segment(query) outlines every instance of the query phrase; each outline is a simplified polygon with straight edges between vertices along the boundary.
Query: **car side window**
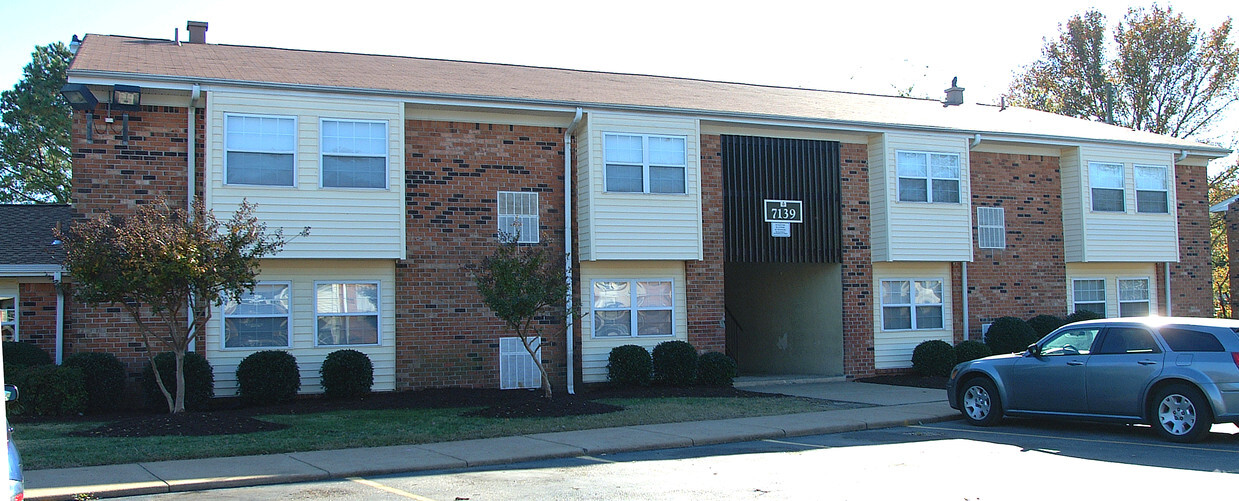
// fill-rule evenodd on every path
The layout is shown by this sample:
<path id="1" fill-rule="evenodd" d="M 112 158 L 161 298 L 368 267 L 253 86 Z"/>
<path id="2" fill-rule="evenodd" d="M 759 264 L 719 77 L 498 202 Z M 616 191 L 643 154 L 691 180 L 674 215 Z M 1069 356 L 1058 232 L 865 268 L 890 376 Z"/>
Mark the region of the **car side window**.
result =
<path id="1" fill-rule="evenodd" d="M 1101 328 L 1081 328 L 1064 330 L 1053 336 L 1041 345 L 1041 356 L 1058 356 L 1085 355 L 1089 354 L 1093 343 Z"/>
<path id="2" fill-rule="evenodd" d="M 1225 352 L 1224 347 L 1213 334 L 1196 330 L 1176 328 L 1160 328 L 1159 332 L 1171 350 L 1177 352 Z"/>
<path id="3" fill-rule="evenodd" d="M 1143 328 L 1129 327 L 1114 327 L 1107 330 L 1097 350 L 1092 354 L 1122 354 L 1145 353 L 1157 353 L 1161 351 L 1152 337 L 1151 333 Z"/>

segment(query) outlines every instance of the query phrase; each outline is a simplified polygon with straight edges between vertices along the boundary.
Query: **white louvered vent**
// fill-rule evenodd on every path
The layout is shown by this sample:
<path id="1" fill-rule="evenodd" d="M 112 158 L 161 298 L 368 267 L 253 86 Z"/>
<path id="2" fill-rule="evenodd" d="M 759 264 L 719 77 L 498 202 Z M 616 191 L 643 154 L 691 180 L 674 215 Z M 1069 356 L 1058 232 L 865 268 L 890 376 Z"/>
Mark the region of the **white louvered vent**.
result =
<path id="1" fill-rule="evenodd" d="M 977 207 L 978 244 L 979 248 L 1002 249 L 1006 248 L 1005 237 L 1005 212 L 1003 208 L 999 207 Z"/>
<path id="2" fill-rule="evenodd" d="M 525 349 L 520 338 L 516 337 L 505 337 L 499 339 L 500 358 L 500 389 L 518 389 L 537 388 L 541 387 L 541 377 L 540 372 L 534 360 Z M 531 341 L 535 347 L 534 353 L 540 356 L 541 338 L 535 338 Z"/>

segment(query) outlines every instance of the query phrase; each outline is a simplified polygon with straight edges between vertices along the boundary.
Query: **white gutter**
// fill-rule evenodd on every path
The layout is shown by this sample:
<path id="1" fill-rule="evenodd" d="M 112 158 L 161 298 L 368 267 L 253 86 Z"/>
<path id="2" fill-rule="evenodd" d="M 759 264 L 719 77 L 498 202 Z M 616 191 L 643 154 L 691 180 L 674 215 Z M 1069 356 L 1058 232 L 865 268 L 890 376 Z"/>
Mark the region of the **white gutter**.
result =
<path id="1" fill-rule="evenodd" d="M 201 95 L 201 86 L 195 82 L 192 87 L 187 113 L 187 215 L 191 221 L 193 217 L 193 206 L 195 197 L 196 169 L 196 112 L 198 99 Z M 194 321 L 194 315 L 192 304 L 187 304 L 187 323 L 192 326 Z M 188 351 L 195 351 L 196 342 L 188 346 Z"/>
<path id="2" fill-rule="evenodd" d="M 962 267 L 961 276 L 961 288 L 963 324 L 963 340 L 970 340 L 969 319 L 968 283 L 968 271 L 967 262 L 961 262 Z"/>
<path id="3" fill-rule="evenodd" d="M 976 133 L 971 141 L 970 145 L 970 149 L 975 149 L 980 144 L 982 140 L 982 136 L 980 133 Z"/>
<path id="4" fill-rule="evenodd" d="M 62 286 L 62 272 L 57 272 L 53 275 L 54 285 L 56 292 L 56 313 L 55 336 L 55 363 L 58 365 L 62 364 L 64 353 L 64 296 Z"/>
<path id="5" fill-rule="evenodd" d="M 573 286 L 572 217 L 572 162 L 571 135 L 583 116 L 583 108 L 577 107 L 571 124 L 564 131 L 564 175 L 565 183 L 564 187 L 565 249 L 565 273 L 568 286 L 566 297 L 566 324 L 565 328 L 567 373 L 567 394 L 574 394 L 574 319 L 572 314 L 573 302 Z"/>

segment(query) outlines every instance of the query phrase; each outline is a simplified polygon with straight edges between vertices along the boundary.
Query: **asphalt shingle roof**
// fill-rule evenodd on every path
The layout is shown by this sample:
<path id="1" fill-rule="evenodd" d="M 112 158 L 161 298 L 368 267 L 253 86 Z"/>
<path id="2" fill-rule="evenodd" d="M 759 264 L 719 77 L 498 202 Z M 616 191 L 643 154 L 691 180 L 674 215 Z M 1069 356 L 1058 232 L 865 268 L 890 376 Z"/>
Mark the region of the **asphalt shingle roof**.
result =
<path id="1" fill-rule="evenodd" d="M 69 71 L 70 77 L 151 78 L 189 83 L 227 83 L 303 87 L 413 96 L 435 96 L 624 109 L 652 109 L 691 112 L 705 116 L 718 115 L 811 121 L 844 126 L 923 129 L 1055 139 L 1131 143 L 1224 154 L 1229 150 L 1215 146 L 1022 108 L 972 104 L 947 107 L 934 100 L 652 76 L 418 58 L 211 44 L 179 44 L 166 40 L 90 34 L 84 40 Z"/>
<path id="2" fill-rule="evenodd" d="M 0 265 L 59 265 L 63 258 L 63 245 L 52 245 L 54 238 L 53 229 L 58 225 L 66 229 L 74 217 L 72 207 L 65 205 L 20 205 L 0 204 Z"/>

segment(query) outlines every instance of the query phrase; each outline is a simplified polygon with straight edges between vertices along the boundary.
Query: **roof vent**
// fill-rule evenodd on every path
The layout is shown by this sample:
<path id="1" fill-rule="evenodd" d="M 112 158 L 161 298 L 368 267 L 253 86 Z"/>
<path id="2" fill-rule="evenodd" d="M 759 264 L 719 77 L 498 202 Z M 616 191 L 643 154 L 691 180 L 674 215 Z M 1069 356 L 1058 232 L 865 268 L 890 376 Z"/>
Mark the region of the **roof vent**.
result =
<path id="1" fill-rule="evenodd" d="M 958 77 L 954 77 L 951 83 L 951 87 L 945 90 L 946 94 L 946 98 L 944 102 L 944 106 L 957 106 L 964 103 L 963 94 L 964 88 L 958 86 L 957 83 Z"/>
<path id="2" fill-rule="evenodd" d="M 189 33 L 189 43 L 194 44 L 206 44 L 205 35 L 208 28 L 208 23 L 199 21 L 187 21 L 187 30 Z"/>

